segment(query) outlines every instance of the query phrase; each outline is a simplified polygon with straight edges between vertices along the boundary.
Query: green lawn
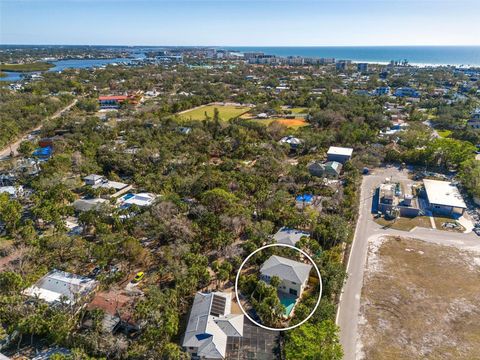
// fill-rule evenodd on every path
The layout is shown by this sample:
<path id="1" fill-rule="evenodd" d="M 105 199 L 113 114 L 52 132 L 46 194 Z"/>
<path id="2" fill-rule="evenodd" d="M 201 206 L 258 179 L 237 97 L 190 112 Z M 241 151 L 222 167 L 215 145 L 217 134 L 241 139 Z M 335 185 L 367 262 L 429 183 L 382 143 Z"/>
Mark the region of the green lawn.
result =
<path id="1" fill-rule="evenodd" d="M 304 114 L 308 112 L 308 108 L 304 107 L 295 107 L 287 110 L 291 111 L 291 113 L 296 114 Z"/>
<path id="2" fill-rule="evenodd" d="M 9 71 L 22 72 L 41 71 L 45 71 L 56 65 L 44 62 L 35 62 L 37 63 L 21 64 L 0 64 L 0 71 Z"/>
<path id="3" fill-rule="evenodd" d="M 419 217 L 411 218 L 400 217 L 393 221 L 385 220 L 384 218 L 380 218 L 375 220 L 378 224 L 388 228 L 405 231 L 409 231 L 416 227 L 420 227 L 431 228 L 431 225 L 429 217 L 423 216 L 417 216 Z"/>
<path id="4" fill-rule="evenodd" d="M 452 132 L 451 130 L 437 130 L 438 134 L 442 137 L 445 138 L 450 136 Z"/>
<path id="5" fill-rule="evenodd" d="M 243 114 L 247 112 L 252 109 L 250 107 L 234 106 L 229 105 L 225 106 L 213 105 L 208 105 L 198 108 L 194 109 L 184 112 L 177 114 L 182 118 L 186 120 L 205 120 L 205 111 L 209 117 L 213 118 L 215 108 L 219 109 L 219 115 L 222 121 L 226 121 L 238 117 Z"/>

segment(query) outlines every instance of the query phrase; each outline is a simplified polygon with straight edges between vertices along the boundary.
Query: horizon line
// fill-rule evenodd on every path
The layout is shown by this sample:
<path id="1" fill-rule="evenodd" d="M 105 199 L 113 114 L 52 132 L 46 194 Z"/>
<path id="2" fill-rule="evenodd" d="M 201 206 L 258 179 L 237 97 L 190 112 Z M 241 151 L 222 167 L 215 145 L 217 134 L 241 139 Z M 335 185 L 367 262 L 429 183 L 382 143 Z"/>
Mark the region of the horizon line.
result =
<path id="1" fill-rule="evenodd" d="M 83 46 L 87 47 L 102 46 L 129 47 L 208 47 L 213 48 L 230 47 L 235 47 L 280 48 L 311 47 L 313 48 L 328 47 L 480 47 L 480 44 L 460 44 L 462 45 L 454 44 L 437 45 L 427 44 L 403 45 L 389 45 L 385 44 L 375 45 L 155 45 L 139 44 L 135 45 L 121 44 L 70 44 L 66 43 L 62 44 L 58 43 L 45 44 L 37 43 L 39 44 L 31 43 L 30 44 L 24 43 L 9 43 L 7 44 L 0 44 L 1 47 L 12 46 Z"/>

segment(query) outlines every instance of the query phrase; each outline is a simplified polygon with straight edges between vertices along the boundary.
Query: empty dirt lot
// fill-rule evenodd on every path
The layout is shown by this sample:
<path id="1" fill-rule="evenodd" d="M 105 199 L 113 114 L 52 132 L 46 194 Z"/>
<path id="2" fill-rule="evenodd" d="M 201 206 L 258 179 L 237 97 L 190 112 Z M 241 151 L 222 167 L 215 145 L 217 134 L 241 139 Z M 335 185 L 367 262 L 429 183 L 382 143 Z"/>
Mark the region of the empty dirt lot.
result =
<path id="1" fill-rule="evenodd" d="M 369 359 L 480 359 L 480 253 L 467 253 L 452 247 L 442 246 L 411 239 L 389 237 L 378 240 L 370 244 L 361 302 L 358 351 L 360 358 Z"/>

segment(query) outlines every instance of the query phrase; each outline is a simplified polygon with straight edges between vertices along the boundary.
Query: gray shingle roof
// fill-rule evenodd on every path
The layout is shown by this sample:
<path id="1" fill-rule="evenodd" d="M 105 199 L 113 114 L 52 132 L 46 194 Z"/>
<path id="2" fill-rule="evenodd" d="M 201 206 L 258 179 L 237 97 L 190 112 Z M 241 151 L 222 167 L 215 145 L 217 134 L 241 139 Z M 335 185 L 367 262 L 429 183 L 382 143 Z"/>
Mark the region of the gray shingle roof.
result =
<path id="1" fill-rule="evenodd" d="M 273 237 L 274 239 L 277 243 L 286 244 L 294 246 L 303 236 L 308 237 L 310 237 L 310 233 L 299 230 L 283 227 L 278 230 L 278 231 Z"/>
<path id="2" fill-rule="evenodd" d="M 261 274 L 264 275 L 271 276 L 269 277 L 277 276 L 281 279 L 301 284 L 308 280 L 309 274 L 312 268 L 312 265 L 308 265 L 301 262 L 296 261 L 275 255 L 272 255 L 262 266 L 260 270 Z"/>

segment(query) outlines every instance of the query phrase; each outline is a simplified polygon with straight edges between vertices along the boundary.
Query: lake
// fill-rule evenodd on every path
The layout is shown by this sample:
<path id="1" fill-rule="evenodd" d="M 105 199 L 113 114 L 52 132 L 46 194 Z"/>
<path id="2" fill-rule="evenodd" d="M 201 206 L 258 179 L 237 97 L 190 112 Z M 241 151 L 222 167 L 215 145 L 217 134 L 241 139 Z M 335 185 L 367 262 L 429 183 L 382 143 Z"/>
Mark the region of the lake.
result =
<path id="1" fill-rule="evenodd" d="M 4 81 L 13 82 L 20 80 L 21 80 L 21 73 L 19 72 L 5 72 L 3 73 L 7 75 L 4 77 L 0 77 L 0 81 Z"/>
<path id="2" fill-rule="evenodd" d="M 62 60 L 51 62 L 56 66 L 47 70 L 53 72 L 62 71 L 66 69 L 84 69 L 88 68 L 105 66 L 111 64 L 128 63 L 133 59 L 123 58 L 114 58 L 110 59 L 80 59 Z"/>
<path id="3" fill-rule="evenodd" d="M 55 72 L 62 71 L 68 69 L 86 69 L 88 68 L 105 66 L 109 64 L 129 63 L 133 59 L 127 58 L 114 58 L 110 59 L 78 59 L 60 60 L 52 62 L 55 66 L 47 70 L 51 72 Z M 22 75 L 33 74 L 29 72 L 6 72 L 5 70 L 6 77 L 0 78 L 0 81 L 4 81 L 13 82 L 21 80 Z"/>

